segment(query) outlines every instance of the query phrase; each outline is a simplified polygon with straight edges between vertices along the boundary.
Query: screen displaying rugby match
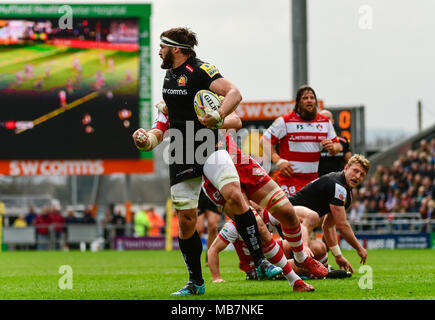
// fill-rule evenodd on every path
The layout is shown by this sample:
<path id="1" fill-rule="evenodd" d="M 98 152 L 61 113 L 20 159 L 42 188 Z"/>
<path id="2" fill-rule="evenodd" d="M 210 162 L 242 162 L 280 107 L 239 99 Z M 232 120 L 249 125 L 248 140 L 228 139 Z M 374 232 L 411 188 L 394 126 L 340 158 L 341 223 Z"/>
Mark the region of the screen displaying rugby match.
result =
<path id="1" fill-rule="evenodd" d="M 139 153 L 132 142 L 131 135 L 139 125 L 138 114 L 139 92 L 138 82 L 139 70 L 139 36 L 138 19 L 130 18 L 75 18 L 72 28 L 59 28 L 58 19 L 50 18 L 9 18 L 0 20 L 0 159 L 81 159 L 104 158 L 139 158 Z"/>

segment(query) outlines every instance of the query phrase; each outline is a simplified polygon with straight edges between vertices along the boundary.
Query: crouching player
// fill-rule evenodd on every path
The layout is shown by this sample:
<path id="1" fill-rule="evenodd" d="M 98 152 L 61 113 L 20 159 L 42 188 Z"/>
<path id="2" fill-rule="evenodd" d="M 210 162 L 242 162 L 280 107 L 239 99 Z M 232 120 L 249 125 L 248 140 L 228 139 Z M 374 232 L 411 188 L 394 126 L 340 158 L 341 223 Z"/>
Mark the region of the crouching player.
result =
<path id="1" fill-rule="evenodd" d="M 303 227 L 303 241 L 305 246 L 309 244 L 309 234 L 315 227 L 319 225 L 322 217 L 324 217 L 322 225 L 325 241 L 334 256 L 339 267 L 344 269 L 353 273 L 353 268 L 346 258 L 342 254 L 339 246 L 337 242 L 336 226 L 341 235 L 357 252 L 361 259 L 360 263 L 365 264 L 367 256 L 367 251 L 362 246 L 356 238 L 351 227 L 346 218 L 346 209 L 351 205 L 351 192 L 352 188 L 357 187 L 365 178 L 370 168 L 370 161 L 361 155 L 355 154 L 350 158 L 343 171 L 335 172 L 324 175 L 308 184 L 295 194 L 288 198 L 293 205 L 296 213 L 300 217 Z"/>

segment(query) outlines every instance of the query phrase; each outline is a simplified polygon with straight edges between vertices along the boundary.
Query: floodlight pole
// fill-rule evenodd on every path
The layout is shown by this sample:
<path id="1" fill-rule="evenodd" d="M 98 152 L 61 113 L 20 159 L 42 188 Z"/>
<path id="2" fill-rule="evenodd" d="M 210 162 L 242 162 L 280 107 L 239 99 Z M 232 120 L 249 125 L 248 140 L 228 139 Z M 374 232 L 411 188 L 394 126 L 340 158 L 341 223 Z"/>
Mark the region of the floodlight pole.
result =
<path id="1" fill-rule="evenodd" d="M 421 100 L 418 100 L 417 107 L 417 115 L 418 129 L 419 134 L 422 130 L 422 104 Z"/>
<path id="2" fill-rule="evenodd" d="M 291 0 L 292 6 L 291 11 L 292 13 L 291 17 L 292 28 L 293 60 L 293 96 L 295 96 L 298 89 L 301 85 L 308 84 L 308 78 L 307 47 L 307 9 L 306 0 Z"/>

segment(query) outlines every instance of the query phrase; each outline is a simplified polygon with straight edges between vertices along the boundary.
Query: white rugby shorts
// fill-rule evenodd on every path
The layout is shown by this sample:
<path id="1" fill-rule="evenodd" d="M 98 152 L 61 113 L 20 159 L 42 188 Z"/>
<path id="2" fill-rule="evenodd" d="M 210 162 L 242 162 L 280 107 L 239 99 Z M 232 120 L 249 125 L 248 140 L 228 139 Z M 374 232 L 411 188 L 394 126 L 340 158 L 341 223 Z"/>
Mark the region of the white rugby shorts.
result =
<path id="1" fill-rule="evenodd" d="M 239 176 L 232 160 L 230 156 L 226 150 L 221 149 L 216 151 L 208 157 L 203 167 L 203 173 L 219 191 L 227 184 L 233 182 L 239 182 Z M 197 177 L 176 184 L 171 187 L 171 198 L 175 209 L 180 210 L 185 210 L 197 208 L 202 181 L 202 177 Z"/>

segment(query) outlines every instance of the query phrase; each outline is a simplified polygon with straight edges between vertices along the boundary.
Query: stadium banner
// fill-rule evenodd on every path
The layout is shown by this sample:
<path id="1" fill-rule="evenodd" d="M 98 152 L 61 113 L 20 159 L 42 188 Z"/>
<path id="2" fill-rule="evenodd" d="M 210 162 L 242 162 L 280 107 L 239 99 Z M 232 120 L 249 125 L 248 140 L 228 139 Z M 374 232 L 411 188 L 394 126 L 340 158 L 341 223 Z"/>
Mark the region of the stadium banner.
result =
<path id="1" fill-rule="evenodd" d="M 13 176 L 43 176 L 54 175 L 58 176 L 71 175 L 94 175 L 127 174 L 134 174 L 139 173 L 146 174 L 154 171 L 154 162 L 150 159 L 122 159 L 118 160 L 112 159 L 84 159 L 82 160 L 30 160 L 8 161 L 0 161 L 0 175 Z"/>
<path id="2" fill-rule="evenodd" d="M 126 250 L 165 250 L 166 240 L 165 236 L 145 237 L 134 237 L 122 236 L 118 236 L 114 238 L 114 248 L 119 251 Z M 172 249 L 179 249 L 178 237 L 172 237 Z"/>
<path id="3" fill-rule="evenodd" d="M 66 174 L 77 171 L 81 174 L 154 173 L 153 152 L 138 151 L 133 142 L 132 134 L 139 127 L 149 128 L 152 124 L 150 31 L 151 4 L 61 4 L 19 4 L 0 4 L 0 97 L 3 106 L 0 110 L 1 174 L 14 175 L 51 174 L 56 171 Z M 30 174 L 19 167 L 29 160 L 38 168 L 31 167 Z M 89 165 L 82 165 L 82 159 L 88 161 Z M 44 169 L 47 164 L 51 169 Z"/>
<path id="4" fill-rule="evenodd" d="M 423 248 L 431 248 L 431 234 L 427 233 L 419 233 L 415 234 L 382 234 L 374 235 L 354 234 L 363 247 L 367 249 L 400 249 Z M 353 249 L 345 240 L 341 238 L 340 243 L 340 247 L 343 249 Z"/>
<path id="5" fill-rule="evenodd" d="M 295 100 L 285 101 L 270 101 L 266 102 L 262 101 L 241 102 L 239 106 L 236 110 L 237 115 L 244 121 L 257 120 L 274 120 L 278 117 L 291 112 L 295 105 Z M 318 106 L 321 111 L 324 107 L 324 103 L 323 100 L 318 100 Z"/>

